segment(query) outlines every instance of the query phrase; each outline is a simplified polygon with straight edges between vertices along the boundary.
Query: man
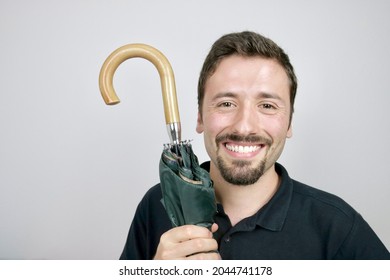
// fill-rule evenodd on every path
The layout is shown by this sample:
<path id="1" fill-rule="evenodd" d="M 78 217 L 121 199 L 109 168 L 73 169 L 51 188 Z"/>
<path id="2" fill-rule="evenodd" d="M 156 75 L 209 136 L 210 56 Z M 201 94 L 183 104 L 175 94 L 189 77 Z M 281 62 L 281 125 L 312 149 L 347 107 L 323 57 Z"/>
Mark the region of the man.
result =
<path id="1" fill-rule="evenodd" d="M 121 259 L 390 259 L 389 252 L 362 217 L 340 198 L 292 180 L 285 169 L 277 161 L 283 150 L 286 139 L 292 136 L 291 122 L 293 113 L 297 82 L 293 67 L 284 51 L 271 40 L 253 32 L 244 32 L 225 35 L 215 42 L 203 65 L 198 86 L 198 108 L 197 133 L 204 133 L 204 143 L 211 160 L 201 166 L 209 171 L 214 184 L 218 210 L 215 216 L 215 222 L 210 231 L 206 228 L 190 225 L 173 228 L 161 202 L 161 192 L 159 184 L 150 189 L 138 206 Z"/>

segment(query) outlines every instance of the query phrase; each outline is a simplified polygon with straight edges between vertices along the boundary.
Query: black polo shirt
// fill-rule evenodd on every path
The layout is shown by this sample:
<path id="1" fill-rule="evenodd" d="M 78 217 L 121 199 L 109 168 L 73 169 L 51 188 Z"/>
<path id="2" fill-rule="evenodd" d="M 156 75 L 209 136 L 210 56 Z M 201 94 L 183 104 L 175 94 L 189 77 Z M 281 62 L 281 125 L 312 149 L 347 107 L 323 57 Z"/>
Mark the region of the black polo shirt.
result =
<path id="1" fill-rule="evenodd" d="M 390 259 L 389 252 L 360 214 L 345 202 L 336 196 L 303 184 L 291 179 L 282 165 L 276 163 L 275 168 L 281 179 L 281 184 L 272 199 L 254 215 L 244 219 L 232 227 L 228 216 L 224 213 L 223 206 L 219 204 L 215 219 L 219 227 L 214 236 L 218 242 L 220 256 L 224 259 L 301 259 Z M 152 259 L 156 251 L 161 235 L 172 227 L 169 219 L 161 203 L 161 191 L 159 183 L 148 191 L 138 206 L 130 229 L 125 247 L 120 259 Z M 202 167 L 209 171 L 209 162 L 205 162 Z"/>

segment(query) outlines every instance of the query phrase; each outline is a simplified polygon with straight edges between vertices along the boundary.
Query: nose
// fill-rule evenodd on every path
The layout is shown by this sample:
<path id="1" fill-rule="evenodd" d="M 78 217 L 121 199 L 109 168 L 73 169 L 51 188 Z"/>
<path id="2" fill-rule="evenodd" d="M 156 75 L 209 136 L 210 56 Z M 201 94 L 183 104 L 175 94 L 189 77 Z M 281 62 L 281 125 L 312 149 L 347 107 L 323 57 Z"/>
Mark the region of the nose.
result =
<path id="1" fill-rule="evenodd" d="M 238 109 L 235 117 L 233 126 L 235 134 L 236 133 L 242 135 L 246 135 L 255 134 L 256 130 L 259 125 L 259 120 L 257 112 L 257 110 L 251 106 L 244 106 Z"/>

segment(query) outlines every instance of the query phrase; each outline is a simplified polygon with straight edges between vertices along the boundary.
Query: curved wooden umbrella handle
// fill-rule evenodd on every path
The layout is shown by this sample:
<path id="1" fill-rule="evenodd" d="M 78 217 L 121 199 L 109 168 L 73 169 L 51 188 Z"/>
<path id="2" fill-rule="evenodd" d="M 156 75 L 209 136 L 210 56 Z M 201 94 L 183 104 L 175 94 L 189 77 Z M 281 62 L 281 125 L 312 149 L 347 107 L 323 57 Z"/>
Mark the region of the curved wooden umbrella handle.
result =
<path id="1" fill-rule="evenodd" d="M 119 103 L 120 101 L 114 90 L 113 83 L 113 77 L 117 68 L 118 68 L 121 63 L 130 58 L 138 57 L 146 59 L 153 63 L 159 72 L 161 83 L 165 117 L 168 131 L 171 141 L 171 143 L 176 144 L 181 141 L 181 136 L 180 119 L 177 100 L 175 83 L 173 70 L 167 58 L 158 50 L 151 46 L 144 44 L 127 44 L 113 51 L 105 61 L 101 69 L 99 77 L 99 85 L 102 96 L 107 105 L 113 105 Z"/>

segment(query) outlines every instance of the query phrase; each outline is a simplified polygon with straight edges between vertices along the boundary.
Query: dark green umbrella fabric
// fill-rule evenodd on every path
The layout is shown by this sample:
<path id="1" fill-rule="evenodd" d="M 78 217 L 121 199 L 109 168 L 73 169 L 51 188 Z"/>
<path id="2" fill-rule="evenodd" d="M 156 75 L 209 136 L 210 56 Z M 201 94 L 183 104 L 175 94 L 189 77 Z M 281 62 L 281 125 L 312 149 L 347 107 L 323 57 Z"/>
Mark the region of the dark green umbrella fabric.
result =
<path id="1" fill-rule="evenodd" d="M 160 175 L 160 182 L 163 196 L 162 202 L 174 227 L 189 224 L 197 225 L 206 227 L 210 229 L 213 222 L 213 217 L 216 211 L 216 206 L 215 195 L 213 185 L 208 172 L 199 166 L 198 160 L 196 156 L 193 152 L 191 144 L 187 141 L 184 141 L 179 144 L 170 145 L 166 145 L 162 154 L 159 165 Z"/>

